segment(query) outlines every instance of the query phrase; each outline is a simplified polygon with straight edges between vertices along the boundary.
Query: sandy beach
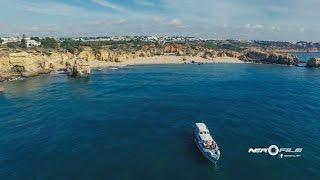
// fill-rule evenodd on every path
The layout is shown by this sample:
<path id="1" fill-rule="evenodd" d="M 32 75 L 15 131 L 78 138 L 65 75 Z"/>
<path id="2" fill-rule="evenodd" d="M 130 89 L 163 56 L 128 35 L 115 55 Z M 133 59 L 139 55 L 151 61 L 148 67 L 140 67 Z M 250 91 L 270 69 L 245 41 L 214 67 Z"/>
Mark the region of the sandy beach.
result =
<path id="1" fill-rule="evenodd" d="M 99 60 L 91 61 L 90 64 L 91 68 L 110 67 L 118 67 L 130 65 L 137 65 L 158 64 L 188 64 L 192 63 L 193 60 L 195 64 L 196 63 L 204 63 L 202 64 L 211 63 L 244 63 L 244 62 L 236 58 L 226 57 L 220 57 L 212 59 L 206 59 L 199 57 L 195 57 L 175 56 L 156 56 L 152 57 L 138 58 L 133 59 L 129 59 L 122 62 L 115 62 L 97 61 Z"/>

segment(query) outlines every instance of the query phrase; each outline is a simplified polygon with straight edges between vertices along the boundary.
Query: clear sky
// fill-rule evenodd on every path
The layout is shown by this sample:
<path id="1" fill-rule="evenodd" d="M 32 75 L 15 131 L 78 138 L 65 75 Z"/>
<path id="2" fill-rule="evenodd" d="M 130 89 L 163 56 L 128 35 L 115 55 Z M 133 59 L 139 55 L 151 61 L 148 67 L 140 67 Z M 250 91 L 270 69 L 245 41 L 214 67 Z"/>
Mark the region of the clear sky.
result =
<path id="1" fill-rule="evenodd" d="M 23 33 L 27 35 L 50 36 L 90 36 L 113 35 L 185 35 L 206 38 L 224 38 L 274 40 L 287 40 L 291 41 L 304 40 L 316 42 L 320 41 L 320 0 L 0 0 L 0 36 L 18 35 Z"/>

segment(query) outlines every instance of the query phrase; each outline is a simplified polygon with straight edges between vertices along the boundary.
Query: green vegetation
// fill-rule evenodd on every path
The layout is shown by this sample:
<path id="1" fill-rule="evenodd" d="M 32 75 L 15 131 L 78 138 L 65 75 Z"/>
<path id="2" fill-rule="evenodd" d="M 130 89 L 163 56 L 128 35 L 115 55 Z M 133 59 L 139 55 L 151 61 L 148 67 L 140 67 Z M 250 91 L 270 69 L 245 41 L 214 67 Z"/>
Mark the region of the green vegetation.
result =
<path id="1" fill-rule="evenodd" d="M 4 43 L 3 42 L 3 39 L 0 38 L 0 44 Z"/>
<path id="2" fill-rule="evenodd" d="M 67 50 L 69 52 L 75 54 L 73 53 L 80 52 L 82 50 L 81 43 L 81 41 L 76 41 L 69 38 L 65 39 L 62 43 L 61 41 L 60 47 L 63 49 Z"/>
<path id="3" fill-rule="evenodd" d="M 20 47 L 24 49 L 28 48 L 27 47 L 27 43 L 25 38 L 27 37 L 24 35 L 23 36 L 20 43 Z"/>
<path id="4" fill-rule="evenodd" d="M 224 44 L 220 47 L 223 49 L 225 49 L 239 52 L 243 49 L 239 46 L 234 44 Z"/>
<path id="5" fill-rule="evenodd" d="M 205 44 L 203 45 L 205 48 L 214 49 L 218 49 L 218 45 L 214 42 L 211 41 L 207 41 L 203 43 Z M 193 45 L 196 46 L 198 45 Z"/>
<path id="6" fill-rule="evenodd" d="M 38 42 L 41 42 L 41 39 L 38 37 L 32 37 L 29 39 L 34 40 Z"/>
<path id="7" fill-rule="evenodd" d="M 8 48 L 17 49 L 19 46 L 20 48 L 20 42 L 10 42 L 6 43 L 6 44 Z"/>
<path id="8" fill-rule="evenodd" d="M 46 49 L 54 49 L 58 48 L 58 42 L 53 38 L 47 37 L 43 39 L 41 39 L 41 40 L 37 37 L 32 38 L 37 41 L 39 40 L 41 42 L 41 46 Z"/>

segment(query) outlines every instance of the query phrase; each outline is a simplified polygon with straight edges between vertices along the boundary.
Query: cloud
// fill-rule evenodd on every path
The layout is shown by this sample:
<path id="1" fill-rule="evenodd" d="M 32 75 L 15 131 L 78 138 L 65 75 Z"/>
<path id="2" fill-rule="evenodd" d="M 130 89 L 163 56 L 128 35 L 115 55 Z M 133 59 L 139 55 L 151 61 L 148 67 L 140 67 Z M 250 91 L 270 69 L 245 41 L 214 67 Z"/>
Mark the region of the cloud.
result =
<path id="1" fill-rule="evenodd" d="M 157 16 L 153 18 L 154 22 L 156 23 L 163 24 L 166 20 L 166 18 L 159 16 Z"/>
<path id="2" fill-rule="evenodd" d="M 60 28 L 58 25 L 34 25 L 32 26 L 28 26 L 24 28 L 24 32 L 25 31 L 29 33 L 38 32 L 44 33 L 43 32 L 49 33 L 58 32 Z"/>
<path id="3" fill-rule="evenodd" d="M 111 9 L 115 11 L 126 13 L 129 12 L 128 10 L 115 4 L 110 2 L 106 0 L 92 0 L 92 2 L 93 2 L 104 7 Z"/>
<path id="4" fill-rule="evenodd" d="M 303 33 L 305 30 L 305 28 L 304 27 L 300 27 L 299 30 L 299 32 Z"/>
<path id="5" fill-rule="evenodd" d="M 158 25 L 166 25 L 163 27 L 167 27 L 170 26 L 176 28 L 182 28 L 184 27 L 183 23 L 179 18 L 175 18 L 171 20 L 168 19 L 164 17 L 160 16 L 155 16 L 153 19 L 154 22 Z"/>
<path id="6" fill-rule="evenodd" d="M 7 26 L 6 23 L 0 21 L 0 28 L 3 28 Z"/>
<path id="7" fill-rule="evenodd" d="M 97 19 L 99 20 L 91 21 L 85 24 L 86 25 L 95 26 L 116 25 L 120 25 L 125 24 L 129 21 L 126 19 L 115 19 L 117 20 L 109 19 Z"/>
<path id="8" fill-rule="evenodd" d="M 39 3 L 31 2 L 24 2 L 20 4 L 22 5 L 21 10 L 27 11 L 35 13 L 42 14 L 60 16 L 75 16 L 79 17 L 88 16 L 98 16 L 103 14 L 91 11 L 90 11 L 81 7 L 73 6 L 66 4 L 62 3 L 50 2 L 43 2 Z"/>
<path id="9" fill-rule="evenodd" d="M 143 6 L 155 6 L 155 4 L 156 3 L 152 2 L 145 0 L 134 0 L 135 3 Z"/>
<path id="10" fill-rule="evenodd" d="M 248 29 L 252 28 L 251 27 L 251 24 L 245 24 L 244 27 Z"/>
<path id="11" fill-rule="evenodd" d="M 260 24 L 250 25 L 252 24 L 246 24 L 245 23 L 244 28 L 249 29 L 264 29 L 264 25 Z"/>
<path id="12" fill-rule="evenodd" d="M 116 33 L 144 35 L 155 34 L 173 35 L 177 34 L 186 35 L 197 35 L 203 38 L 233 38 L 252 39 L 301 40 L 320 41 L 320 23 L 315 23 L 320 17 L 318 10 L 320 4 L 320 0 L 285 0 L 275 1 L 259 0 L 172 0 L 91 0 L 87 1 L 73 0 L 68 1 L 58 0 L 0 0 L 6 6 L 0 6 L 0 21 L 6 25 L 0 25 L 2 34 L 6 34 L 23 33 L 26 27 L 34 25 L 43 26 L 39 28 L 35 27 L 28 29 L 36 34 L 41 31 L 47 31 L 46 26 L 51 24 L 55 24 L 59 26 L 59 31 L 55 34 L 63 36 L 80 32 L 95 34 L 99 33 L 104 34 Z M 71 31 L 64 26 L 67 22 L 72 22 L 75 26 L 74 31 Z M 82 26 L 90 21 L 92 25 L 87 27 Z M 180 28 L 178 32 L 175 28 Z"/>
<path id="13" fill-rule="evenodd" d="M 176 28 L 183 28 L 183 24 L 181 20 L 177 18 L 176 18 L 172 20 L 171 20 L 169 24 L 170 25 Z"/>
<path id="14" fill-rule="evenodd" d="M 258 24 L 255 25 L 251 28 L 256 29 L 263 29 L 264 27 L 264 25 Z"/>
<path id="15" fill-rule="evenodd" d="M 278 26 L 273 26 L 272 25 L 271 30 L 276 31 L 280 31 L 282 29 Z"/>

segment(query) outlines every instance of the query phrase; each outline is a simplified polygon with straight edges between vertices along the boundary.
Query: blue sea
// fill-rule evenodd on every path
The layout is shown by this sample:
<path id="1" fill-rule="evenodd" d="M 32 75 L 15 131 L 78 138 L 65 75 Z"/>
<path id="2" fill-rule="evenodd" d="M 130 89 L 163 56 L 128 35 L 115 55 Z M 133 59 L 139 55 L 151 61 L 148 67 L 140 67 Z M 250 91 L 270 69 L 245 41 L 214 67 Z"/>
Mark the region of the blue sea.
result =
<path id="1" fill-rule="evenodd" d="M 320 57 L 320 52 L 298 52 L 300 53 L 295 53 L 296 56 L 297 54 L 298 59 L 302 62 L 307 62 L 310 58 L 319 57 Z"/>
<path id="2" fill-rule="evenodd" d="M 199 65 L 186 64 L 182 65 L 151 65 L 131 66 L 115 69 L 94 70 L 90 78 L 85 80 L 69 78 L 64 74 L 45 75 L 24 80 L 4 83 L 6 93 L 0 96 L 0 179 L 147 179 L 320 179 L 320 69 L 309 69 L 301 67 L 274 65 L 244 64 L 211 64 Z M 221 156 L 216 166 L 203 157 L 193 142 L 194 122 L 205 122 L 221 150 Z M 271 156 L 267 153 L 255 154 L 248 154 L 248 148 L 267 147 L 273 144 L 279 147 L 294 148 L 302 147 L 301 157 L 287 157 Z"/>

